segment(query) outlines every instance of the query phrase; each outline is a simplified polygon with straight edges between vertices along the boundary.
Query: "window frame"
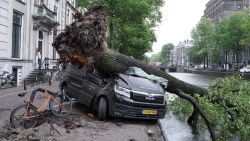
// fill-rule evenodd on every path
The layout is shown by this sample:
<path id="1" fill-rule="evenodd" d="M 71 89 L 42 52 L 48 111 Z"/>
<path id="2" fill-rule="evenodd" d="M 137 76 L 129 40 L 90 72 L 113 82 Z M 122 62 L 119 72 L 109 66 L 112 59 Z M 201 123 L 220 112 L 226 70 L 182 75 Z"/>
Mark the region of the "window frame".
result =
<path id="1" fill-rule="evenodd" d="M 11 54 L 11 58 L 13 58 L 20 59 L 22 56 L 22 42 L 23 36 L 22 38 L 23 34 L 22 36 L 23 30 L 23 14 L 19 12 L 14 10 L 13 12 L 12 29 L 12 39 Z M 14 18 L 15 15 L 18 19 L 19 17 L 19 21 L 14 21 L 16 20 L 18 20 Z M 18 31 L 20 33 L 17 33 L 17 29 Z M 19 40 L 17 41 L 16 39 L 18 38 Z M 16 45 L 17 42 L 18 45 Z M 14 34 L 15 31 L 15 36 Z M 17 50 L 17 54 L 16 52 Z M 20 35 L 17 35 L 18 34 Z M 14 44 L 15 43 L 15 46 Z"/>

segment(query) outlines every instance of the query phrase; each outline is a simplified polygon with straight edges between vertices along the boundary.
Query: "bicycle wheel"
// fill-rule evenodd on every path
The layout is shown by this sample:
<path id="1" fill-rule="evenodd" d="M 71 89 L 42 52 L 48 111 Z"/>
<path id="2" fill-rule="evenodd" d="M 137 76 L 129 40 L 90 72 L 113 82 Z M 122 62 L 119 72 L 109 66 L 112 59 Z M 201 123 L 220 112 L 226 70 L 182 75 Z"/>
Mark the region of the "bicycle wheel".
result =
<path id="1" fill-rule="evenodd" d="M 19 128 L 24 129 L 22 128 L 26 129 L 35 127 L 37 123 L 37 114 L 38 116 L 36 109 L 32 107 L 27 105 L 21 105 L 19 106 L 12 111 L 10 115 L 10 122 L 12 127 L 15 128 Z M 25 113 L 27 110 L 27 114 L 25 117 Z"/>
<path id="2" fill-rule="evenodd" d="M 52 99 L 51 99 L 49 103 L 49 107 L 51 111 L 55 116 L 62 117 L 69 115 L 72 109 L 72 102 L 70 98 L 66 95 L 65 94 L 61 94 L 59 95 L 54 95 Z"/>

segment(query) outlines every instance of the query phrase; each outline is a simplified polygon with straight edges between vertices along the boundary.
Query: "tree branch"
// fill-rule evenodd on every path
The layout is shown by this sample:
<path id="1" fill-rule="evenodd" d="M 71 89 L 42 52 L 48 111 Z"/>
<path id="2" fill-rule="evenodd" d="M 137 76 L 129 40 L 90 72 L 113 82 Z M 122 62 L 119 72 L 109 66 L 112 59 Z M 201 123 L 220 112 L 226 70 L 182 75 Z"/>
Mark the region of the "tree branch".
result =
<path id="1" fill-rule="evenodd" d="M 180 97 L 186 100 L 188 100 L 199 113 L 206 123 L 211 136 L 211 139 L 214 141 L 216 141 L 215 135 L 213 129 L 211 125 L 211 123 L 208 118 L 206 114 L 204 112 L 202 108 L 195 99 L 191 96 L 185 93 L 179 89 L 177 89 L 174 94 L 175 94 Z"/>

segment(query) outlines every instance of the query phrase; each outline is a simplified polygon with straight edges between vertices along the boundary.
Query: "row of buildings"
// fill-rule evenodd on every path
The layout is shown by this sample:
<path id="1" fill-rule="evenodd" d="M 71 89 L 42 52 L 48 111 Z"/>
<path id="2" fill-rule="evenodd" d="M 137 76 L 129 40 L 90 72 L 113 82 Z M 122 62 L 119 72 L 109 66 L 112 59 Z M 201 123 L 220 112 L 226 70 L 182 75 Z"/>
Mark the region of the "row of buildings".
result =
<path id="1" fill-rule="evenodd" d="M 206 9 L 204 11 L 204 17 L 209 18 L 213 21 L 216 22 L 218 22 L 227 17 L 231 15 L 237 11 L 239 11 L 244 10 L 244 9 L 249 7 L 250 1 L 250 0 L 210 0 L 206 5 Z"/>
<path id="2" fill-rule="evenodd" d="M 235 12 L 245 10 L 243 9 L 249 8 L 250 2 L 250 0 L 211 0 L 206 4 L 206 8 L 204 11 L 204 17 L 208 18 L 215 22 L 218 22 L 230 16 L 235 13 Z M 233 66 L 235 65 L 237 61 L 243 65 L 250 65 L 250 49 L 247 45 L 239 54 L 238 59 L 236 57 L 236 53 L 235 55 L 232 51 L 230 52 L 226 52 L 222 50 L 221 49 L 220 56 L 220 63 L 223 64 L 225 69 L 229 69 L 229 66 Z"/>
<path id="3" fill-rule="evenodd" d="M 188 67 L 192 65 L 190 61 L 189 60 L 187 53 L 189 48 L 192 47 L 193 43 L 193 41 L 191 40 L 186 40 L 182 42 L 180 42 L 177 46 L 176 45 L 172 51 L 171 49 L 170 56 L 170 62 L 169 62 L 171 66 L 175 66 Z"/>
<path id="4" fill-rule="evenodd" d="M 76 5 L 75 0 L 0 0 L 0 71 L 7 71 L 11 73 L 14 73 L 17 79 L 17 85 L 21 85 L 24 78 L 33 70 L 38 67 L 39 61 L 43 61 L 45 57 L 50 59 L 50 68 L 53 68 L 53 59 L 56 59 L 57 57 L 56 51 L 53 49 L 52 44 L 54 39 L 65 27 L 67 25 L 74 21 L 73 16 L 76 10 Z"/>
<path id="5" fill-rule="evenodd" d="M 250 1 L 250 0 L 211 0 L 206 4 L 206 8 L 204 11 L 204 17 L 211 19 L 214 22 L 218 22 L 230 16 L 236 12 L 241 11 L 249 7 Z M 187 55 L 187 49 L 191 47 L 193 42 L 191 41 L 185 40 L 187 41 L 180 42 L 171 52 L 170 61 L 170 65 L 180 66 L 185 67 L 190 67 L 191 63 L 188 58 Z M 221 49 L 220 56 L 220 64 L 222 65 L 224 64 L 224 69 L 229 69 L 229 66 L 232 65 L 236 64 L 236 61 L 243 64 L 244 65 L 250 65 L 250 48 L 246 46 L 239 54 L 239 56 L 238 60 L 236 60 L 236 55 L 232 52 L 225 52 Z"/>

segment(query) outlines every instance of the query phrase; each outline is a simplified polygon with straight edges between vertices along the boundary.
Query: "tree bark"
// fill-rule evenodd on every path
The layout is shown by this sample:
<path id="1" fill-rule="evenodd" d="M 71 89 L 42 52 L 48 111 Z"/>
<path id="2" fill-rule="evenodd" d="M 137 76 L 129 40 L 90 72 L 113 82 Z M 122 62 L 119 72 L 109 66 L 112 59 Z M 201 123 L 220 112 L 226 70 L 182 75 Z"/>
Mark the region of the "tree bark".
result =
<path id="1" fill-rule="evenodd" d="M 173 91 L 174 93 L 176 88 L 181 89 L 184 93 L 193 94 L 198 94 L 202 96 L 206 94 L 207 94 L 208 91 L 204 88 L 187 83 L 172 76 L 160 70 L 150 66 L 144 63 L 127 56 L 114 51 L 109 49 L 107 49 L 104 54 L 103 56 L 99 56 L 94 64 L 96 68 L 102 71 L 108 72 L 111 73 L 116 73 L 123 72 L 126 70 L 130 67 L 137 67 L 141 68 L 146 72 L 149 74 L 152 74 L 157 76 L 162 77 L 168 80 L 168 86 L 167 91 L 172 93 Z"/>
<path id="2" fill-rule="evenodd" d="M 198 113 L 200 114 L 205 121 L 210 132 L 212 140 L 215 140 L 215 136 L 210 122 L 201 107 L 198 103 L 191 95 L 196 94 L 198 94 L 202 96 L 206 94 L 207 94 L 207 90 L 198 86 L 193 85 L 180 80 L 168 74 L 167 73 L 143 63 L 132 58 L 114 51 L 109 49 L 107 49 L 103 56 L 100 56 L 96 61 L 94 65 L 98 70 L 107 72 L 112 73 L 117 73 L 126 71 L 129 67 L 139 67 L 141 68 L 149 74 L 152 74 L 157 76 L 162 77 L 168 80 L 168 86 L 166 90 L 167 91 L 173 93 L 182 98 L 187 100 L 192 103 L 193 107 L 194 107 L 194 111 L 190 118 L 189 118 L 188 122 L 191 123 L 194 128 L 194 131 L 197 126 Z"/>
<path id="3" fill-rule="evenodd" d="M 188 100 L 193 105 L 194 109 L 193 115 L 194 114 L 198 114 L 195 112 L 199 112 L 199 113 L 204 120 L 207 125 L 208 129 L 210 133 L 211 139 L 214 141 L 216 141 L 215 133 L 214 133 L 211 123 L 206 115 L 202 109 L 202 108 L 194 98 L 180 90 L 177 89 L 175 92 L 175 94 L 184 99 Z"/>
<path id="4" fill-rule="evenodd" d="M 207 68 L 206 67 L 206 55 L 204 55 L 203 58 L 203 69 Z"/>

